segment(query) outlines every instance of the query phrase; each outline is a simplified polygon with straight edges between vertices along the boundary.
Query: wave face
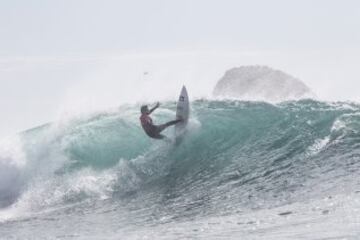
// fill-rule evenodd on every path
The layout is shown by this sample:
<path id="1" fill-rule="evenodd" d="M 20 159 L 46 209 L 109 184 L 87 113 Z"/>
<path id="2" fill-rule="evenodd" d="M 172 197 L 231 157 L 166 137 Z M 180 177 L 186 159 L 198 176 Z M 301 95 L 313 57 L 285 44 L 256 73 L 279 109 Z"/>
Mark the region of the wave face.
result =
<path id="1" fill-rule="evenodd" d="M 120 238 L 137 239 L 145 236 L 159 238 L 179 238 L 184 237 L 215 238 L 220 235 L 236 239 L 239 235 L 246 239 L 290 237 L 280 230 L 294 228 L 288 234 L 311 236 L 308 228 L 303 227 L 310 222 L 318 232 L 330 226 L 335 230 L 320 232 L 319 239 L 329 236 L 355 236 L 359 234 L 354 215 L 348 213 L 360 211 L 359 197 L 360 149 L 360 105 L 346 103 L 327 103 L 308 100 L 281 103 L 276 105 L 259 102 L 197 100 L 192 103 L 192 114 L 187 135 L 180 145 L 148 139 L 139 125 L 138 106 L 125 106 L 110 112 L 97 113 L 61 122 L 52 123 L 21 133 L 18 137 L 7 142 L 0 155 L 0 230 L 2 236 L 19 238 L 31 236 L 35 239 L 52 237 L 67 238 Z M 167 103 L 153 117 L 156 123 L 173 119 L 175 107 L 174 103 Z M 164 133 L 172 138 L 173 129 L 167 129 Z M 345 216 L 348 221 L 340 225 L 338 219 Z"/>

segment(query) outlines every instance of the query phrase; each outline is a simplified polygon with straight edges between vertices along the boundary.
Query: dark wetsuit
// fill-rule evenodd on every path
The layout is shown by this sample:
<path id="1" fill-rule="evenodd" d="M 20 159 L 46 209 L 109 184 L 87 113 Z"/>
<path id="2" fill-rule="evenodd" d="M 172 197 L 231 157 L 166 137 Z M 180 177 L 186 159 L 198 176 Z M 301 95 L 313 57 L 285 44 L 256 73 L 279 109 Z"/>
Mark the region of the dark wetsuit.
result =
<path id="1" fill-rule="evenodd" d="M 154 125 L 151 118 L 148 114 L 142 114 L 140 118 L 141 124 L 144 130 L 149 137 L 157 139 L 162 139 L 166 137 L 160 133 L 166 128 L 173 125 L 183 120 L 177 120 L 171 121 L 161 125 Z"/>

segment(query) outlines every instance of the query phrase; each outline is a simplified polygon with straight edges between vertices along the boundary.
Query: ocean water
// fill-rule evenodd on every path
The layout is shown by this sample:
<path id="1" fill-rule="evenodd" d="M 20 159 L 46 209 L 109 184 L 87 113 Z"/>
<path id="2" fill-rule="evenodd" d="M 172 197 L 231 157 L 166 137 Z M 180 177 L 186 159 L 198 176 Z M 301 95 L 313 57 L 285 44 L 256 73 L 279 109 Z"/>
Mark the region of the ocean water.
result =
<path id="1" fill-rule="evenodd" d="M 143 132 L 139 123 L 139 105 L 128 105 L 107 111 L 72 117 L 34 128 L 2 141 L 0 145 L 0 239 L 360 239 L 360 105 L 340 102 L 330 103 L 311 100 L 292 101 L 275 104 L 259 102 L 198 100 L 191 103 L 191 117 L 186 136 L 180 145 L 149 139 Z M 154 122 L 161 123 L 174 118 L 175 103 L 167 102 L 153 116 Z M 173 129 L 169 128 L 165 134 L 173 138 Z"/>

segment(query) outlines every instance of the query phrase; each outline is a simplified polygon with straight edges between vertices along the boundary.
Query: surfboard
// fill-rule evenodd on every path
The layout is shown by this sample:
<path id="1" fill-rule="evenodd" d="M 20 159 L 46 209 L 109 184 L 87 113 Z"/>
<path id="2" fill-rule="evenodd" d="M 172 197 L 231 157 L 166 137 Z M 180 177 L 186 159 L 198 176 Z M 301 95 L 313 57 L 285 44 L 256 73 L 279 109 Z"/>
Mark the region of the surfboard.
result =
<path id="1" fill-rule="evenodd" d="M 176 119 L 182 119 L 183 121 L 175 125 L 175 135 L 177 139 L 183 135 L 184 135 L 188 121 L 190 112 L 189 99 L 186 87 L 184 86 L 183 86 L 177 103 L 176 114 Z"/>

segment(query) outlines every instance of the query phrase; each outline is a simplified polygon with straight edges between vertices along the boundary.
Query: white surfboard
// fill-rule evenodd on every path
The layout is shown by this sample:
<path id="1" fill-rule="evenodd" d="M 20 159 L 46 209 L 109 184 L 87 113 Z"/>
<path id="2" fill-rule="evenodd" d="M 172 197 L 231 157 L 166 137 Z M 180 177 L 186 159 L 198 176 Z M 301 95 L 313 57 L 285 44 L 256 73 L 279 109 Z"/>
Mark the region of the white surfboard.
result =
<path id="1" fill-rule="evenodd" d="M 178 137 L 182 136 L 185 132 L 189 117 L 190 112 L 189 99 L 186 87 L 184 86 L 183 85 L 177 104 L 176 115 L 176 119 L 182 119 L 183 121 L 175 125 L 175 136 Z"/>

